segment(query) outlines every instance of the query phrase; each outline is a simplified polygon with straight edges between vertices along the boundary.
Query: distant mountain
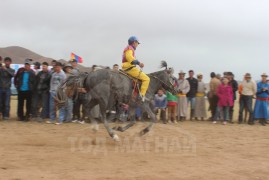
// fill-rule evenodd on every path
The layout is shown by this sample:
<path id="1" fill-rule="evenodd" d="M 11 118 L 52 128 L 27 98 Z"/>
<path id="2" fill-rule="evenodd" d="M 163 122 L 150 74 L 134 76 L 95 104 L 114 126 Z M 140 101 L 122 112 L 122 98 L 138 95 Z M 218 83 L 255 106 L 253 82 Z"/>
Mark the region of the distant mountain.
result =
<path id="1" fill-rule="evenodd" d="M 46 61 L 47 62 L 50 64 L 50 62 L 54 59 L 42 56 L 28 49 L 22 47 L 16 46 L 9 46 L 11 47 L 0 48 L 0 56 L 2 56 L 3 60 L 5 57 L 9 57 L 12 59 L 12 63 L 15 64 L 24 64 L 24 60 L 27 58 L 33 59 L 34 62 L 39 62 L 41 63 Z M 80 65 L 78 65 L 81 71 L 90 71 L 91 69 L 91 68 L 83 66 L 79 64 Z M 67 63 L 67 61 L 62 59 L 59 60 L 61 63 Z"/>

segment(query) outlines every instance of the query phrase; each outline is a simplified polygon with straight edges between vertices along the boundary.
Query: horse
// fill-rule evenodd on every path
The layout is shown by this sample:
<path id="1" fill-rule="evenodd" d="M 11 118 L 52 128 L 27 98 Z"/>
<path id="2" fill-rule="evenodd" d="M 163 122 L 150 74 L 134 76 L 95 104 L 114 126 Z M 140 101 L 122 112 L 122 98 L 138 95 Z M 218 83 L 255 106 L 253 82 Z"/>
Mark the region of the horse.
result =
<path id="1" fill-rule="evenodd" d="M 156 116 L 153 109 L 153 101 L 155 93 L 161 88 L 169 91 L 174 94 L 178 93 L 177 92 L 174 87 L 174 78 L 172 75 L 171 70 L 167 68 L 167 64 L 164 60 L 161 63 L 161 67 L 166 69 L 148 74 L 150 79 L 150 83 L 146 95 L 146 101 L 143 102 L 138 96 L 140 95 L 134 96 L 134 88 L 140 89 L 137 87 L 132 87 L 139 84 L 138 80 L 131 77 L 122 71 L 116 71 L 105 69 L 101 69 L 97 71 L 88 73 L 87 76 L 83 76 L 83 78 L 74 76 L 62 83 L 74 90 L 78 87 L 84 87 L 89 94 L 88 98 L 87 109 L 89 110 L 95 106 L 99 104 L 100 112 L 100 118 L 103 122 L 106 129 L 108 133 L 115 141 L 119 141 L 119 137 L 114 130 L 123 132 L 135 124 L 135 109 L 139 107 L 150 116 L 151 120 L 150 124 L 139 133 L 140 137 L 150 131 L 153 125 L 156 121 Z M 114 109 L 118 105 L 128 105 L 129 115 L 131 120 L 127 125 L 123 127 L 119 126 L 112 128 L 109 125 L 109 112 Z M 93 124 L 92 129 L 96 131 L 99 129 L 98 124 L 95 119 L 91 118 L 89 113 L 89 118 L 93 120 Z M 58 101 L 64 101 L 63 96 L 57 96 Z M 61 91 L 62 87 L 58 89 Z"/>

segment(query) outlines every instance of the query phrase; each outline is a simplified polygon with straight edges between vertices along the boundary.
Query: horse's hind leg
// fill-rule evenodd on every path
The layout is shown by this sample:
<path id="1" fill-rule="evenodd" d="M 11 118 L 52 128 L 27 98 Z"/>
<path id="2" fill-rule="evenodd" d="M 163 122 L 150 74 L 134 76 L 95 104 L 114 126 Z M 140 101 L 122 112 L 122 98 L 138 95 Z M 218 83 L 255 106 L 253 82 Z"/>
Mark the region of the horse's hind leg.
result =
<path id="1" fill-rule="evenodd" d="M 98 104 L 98 101 L 94 100 L 89 100 L 91 101 L 87 104 L 85 104 L 86 108 L 85 107 L 86 112 L 85 112 L 88 117 L 90 118 L 91 123 L 91 127 L 94 132 L 97 132 L 99 130 L 99 126 L 97 120 L 93 117 L 92 116 L 90 112 L 90 110 Z"/>
<path id="2" fill-rule="evenodd" d="M 106 120 L 106 116 L 105 114 L 102 118 L 104 123 L 104 125 L 106 129 L 109 134 L 113 139 L 113 140 L 117 141 L 121 141 L 120 140 L 118 136 L 114 131 L 113 129 L 109 127 L 109 124 L 107 118 Z"/>
<path id="3" fill-rule="evenodd" d="M 114 131 L 111 127 L 110 129 L 109 123 L 106 116 L 106 107 L 107 107 L 104 102 L 100 101 L 99 103 L 100 109 L 100 113 L 101 119 L 103 122 L 106 129 L 109 134 L 113 139 L 113 140 L 118 141 L 119 141 L 119 137 L 118 136 Z"/>
<path id="4" fill-rule="evenodd" d="M 145 103 L 140 107 L 143 109 L 147 112 L 151 119 L 151 120 L 150 124 L 139 133 L 140 136 L 142 136 L 150 131 L 153 125 L 156 121 L 157 119 L 155 113 L 154 114 L 152 110 L 149 106 L 149 104 L 145 104 Z"/>

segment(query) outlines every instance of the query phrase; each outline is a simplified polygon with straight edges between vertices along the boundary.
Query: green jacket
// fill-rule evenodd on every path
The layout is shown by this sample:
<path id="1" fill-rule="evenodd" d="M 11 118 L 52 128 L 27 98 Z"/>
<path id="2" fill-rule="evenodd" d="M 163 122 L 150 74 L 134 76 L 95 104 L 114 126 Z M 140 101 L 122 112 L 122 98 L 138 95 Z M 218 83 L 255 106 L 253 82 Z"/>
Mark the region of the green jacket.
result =
<path id="1" fill-rule="evenodd" d="M 169 102 L 177 102 L 178 98 L 176 95 L 174 95 L 167 91 L 166 94 L 168 103 Z"/>

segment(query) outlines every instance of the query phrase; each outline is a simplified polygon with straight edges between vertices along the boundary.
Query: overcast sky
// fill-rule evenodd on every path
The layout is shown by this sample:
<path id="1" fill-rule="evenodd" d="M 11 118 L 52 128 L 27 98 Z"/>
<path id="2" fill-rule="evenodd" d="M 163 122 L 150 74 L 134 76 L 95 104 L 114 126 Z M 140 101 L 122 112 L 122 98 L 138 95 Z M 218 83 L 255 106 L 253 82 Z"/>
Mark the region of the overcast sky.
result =
<path id="1" fill-rule="evenodd" d="M 134 35 L 140 39 L 141 43 L 136 52 L 137 59 L 145 63 L 144 71 L 148 73 L 158 70 L 160 60 L 165 60 L 177 71 L 182 70 L 187 71 L 192 69 L 196 72 L 203 72 L 207 77 L 212 70 L 220 74 L 224 71 L 234 71 L 237 80 L 241 80 L 244 73 L 250 72 L 255 79 L 259 79 L 262 72 L 268 73 L 269 63 L 269 0 L 137 0 L 133 1 L 121 0 L 1 0 L 0 7 L 0 47 L 15 46 L 22 46 L 44 56 L 56 59 L 69 59 L 72 51 L 84 59 L 83 65 L 90 66 L 94 64 L 107 65 L 111 66 L 116 63 L 120 64 L 123 50 L 127 43 L 129 36 Z"/>

